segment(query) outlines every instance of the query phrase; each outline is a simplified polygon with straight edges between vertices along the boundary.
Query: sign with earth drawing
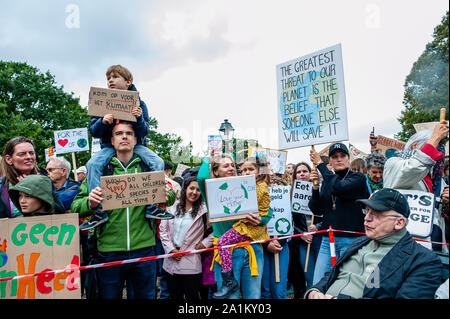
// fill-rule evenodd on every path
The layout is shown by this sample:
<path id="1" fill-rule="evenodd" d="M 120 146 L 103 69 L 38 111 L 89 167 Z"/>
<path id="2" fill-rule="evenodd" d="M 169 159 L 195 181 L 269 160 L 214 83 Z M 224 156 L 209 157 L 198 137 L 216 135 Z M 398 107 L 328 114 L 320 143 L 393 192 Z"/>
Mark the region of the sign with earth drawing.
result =
<path id="1" fill-rule="evenodd" d="M 283 236 L 292 235 L 293 233 L 292 219 L 290 203 L 290 186 L 273 186 L 269 188 L 269 193 L 271 197 L 271 202 L 270 207 L 273 213 L 271 220 L 267 224 L 269 236 Z"/>
<path id="2" fill-rule="evenodd" d="M 211 222 L 218 222 L 245 218 L 250 213 L 258 213 L 258 207 L 256 189 L 256 182 L 254 174 L 249 176 L 241 176 L 222 178 L 209 179 L 205 181 L 206 187 L 207 199 L 209 216 Z"/>
<path id="3" fill-rule="evenodd" d="M 88 136 L 87 128 L 77 128 L 73 129 L 54 131 L 55 149 L 55 153 L 58 155 L 68 153 L 72 153 L 82 151 L 89 151 L 89 147 Z"/>

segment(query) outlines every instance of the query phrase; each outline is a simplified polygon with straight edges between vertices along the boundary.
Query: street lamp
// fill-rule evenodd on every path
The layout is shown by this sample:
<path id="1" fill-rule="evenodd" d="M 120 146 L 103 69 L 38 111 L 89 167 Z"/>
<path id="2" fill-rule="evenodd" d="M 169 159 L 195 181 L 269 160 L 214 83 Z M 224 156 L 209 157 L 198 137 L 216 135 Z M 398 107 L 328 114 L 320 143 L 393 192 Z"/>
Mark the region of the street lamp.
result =
<path id="1" fill-rule="evenodd" d="M 226 118 L 223 123 L 221 125 L 219 129 L 220 134 L 221 138 L 224 142 L 224 145 L 225 153 L 227 153 L 229 148 L 228 146 L 230 141 L 233 139 L 234 132 L 234 128 L 232 127 L 231 122 L 230 124 Z"/>

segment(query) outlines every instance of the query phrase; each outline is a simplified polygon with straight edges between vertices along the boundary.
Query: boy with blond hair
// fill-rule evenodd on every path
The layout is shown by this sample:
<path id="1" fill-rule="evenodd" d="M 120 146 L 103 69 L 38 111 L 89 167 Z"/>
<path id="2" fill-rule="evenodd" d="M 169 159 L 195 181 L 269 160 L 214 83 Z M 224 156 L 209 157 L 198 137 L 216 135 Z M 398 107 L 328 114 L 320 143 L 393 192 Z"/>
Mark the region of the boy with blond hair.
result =
<path id="1" fill-rule="evenodd" d="M 86 165 L 87 169 L 87 179 L 89 191 L 96 187 L 100 187 L 100 179 L 106 166 L 114 155 L 115 151 L 111 143 L 112 131 L 114 126 L 120 123 L 120 119 L 114 119 L 113 114 L 107 114 L 102 117 L 94 116 L 91 117 L 90 130 L 92 136 L 101 139 L 101 151 L 97 153 L 90 159 Z M 162 171 L 164 168 L 164 161 L 146 146 L 146 137 L 149 132 L 149 119 L 148 110 L 145 102 L 139 98 L 140 105 L 133 107 L 131 113 L 135 116 L 137 121 L 132 123 L 137 139 L 137 143 L 133 150 L 152 171 Z M 111 65 L 106 72 L 107 85 L 109 89 L 113 89 L 138 91 L 133 83 L 133 77 L 130 71 L 126 68 L 120 65 Z M 91 219 L 80 226 L 80 230 L 87 230 L 98 226 L 104 223 L 108 220 L 108 216 L 102 209 L 100 204 L 96 213 Z M 148 205 L 146 212 L 146 218 L 165 219 L 170 219 L 174 216 L 154 205 Z"/>

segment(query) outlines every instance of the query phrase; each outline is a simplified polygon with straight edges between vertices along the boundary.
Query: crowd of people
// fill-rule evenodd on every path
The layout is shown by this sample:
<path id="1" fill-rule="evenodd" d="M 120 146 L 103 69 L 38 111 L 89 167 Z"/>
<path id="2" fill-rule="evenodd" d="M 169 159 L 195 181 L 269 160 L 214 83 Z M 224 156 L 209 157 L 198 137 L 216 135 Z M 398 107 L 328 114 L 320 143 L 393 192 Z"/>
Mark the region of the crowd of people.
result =
<path id="1" fill-rule="evenodd" d="M 432 233 L 427 239 L 439 243 L 448 243 L 449 180 L 448 163 L 445 159 L 444 143 L 448 140 L 449 122 L 442 121 L 431 131 L 421 131 L 411 137 L 400 155 L 388 159 L 376 149 L 377 138 L 372 132 L 369 137 L 372 152 L 364 159 L 356 159 L 351 162 L 348 148 L 342 143 L 331 144 L 327 156 L 322 156 L 312 148 L 308 159 L 286 165 L 285 174 L 274 174 L 266 157 L 259 154 L 237 163 L 232 155 L 211 153 L 204 158 L 201 165 L 187 170 L 181 176 L 173 177 L 173 164 L 164 161 L 146 146 L 146 136 L 149 132 L 147 105 L 142 101 L 131 110 L 137 122 L 114 119 L 111 114 L 91 118 L 90 131 L 93 137 L 101 138 L 102 150 L 75 172 L 78 182 L 70 178 L 71 164 L 62 157 L 50 158 L 45 169 L 37 166 L 35 148 L 32 140 L 25 137 L 12 138 L 4 147 L 0 169 L 0 218 L 17 218 L 50 214 L 78 213 L 80 220 L 81 265 L 94 264 L 201 249 L 270 238 L 267 225 L 273 215 L 270 205 L 269 187 L 294 185 L 295 180 L 312 182 L 313 188 L 309 207 L 314 217 L 292 212 L 294 233 L 305 235 L 284 239 L 273 238 L 266 243 L 219 249 L 198 254 L 182 254 L 167 258 L 81 271 L 81 287 L 84 298 L 121 299 L 125 292 L 128 299 L 270 299 L 413 298 L 448 298 L 448 279 L 442 278 L 442 263 L 434 251 L 448 253 L 448 245 L 435 245 L 429 249 L 416 242 L 406 228 L 410 211 L 406 198 L 397 189 L 421 190 L 436 195 Z M 165 171 L 165 203 L 104 210 L 102 204 L 104 199 L 99 177 L 152 171 Z M 205 185 L 208 179 L 238 176 L 255 175 L 258 212 L 250 213 L 244 219 L 210 223 Z M 110 66 L 106 73 L 108 89 L 136 90 L 131 73 L 123 65 Z M 330 227 L 355 233 L 335 233 L 333 246 L 326 233 L 310 234 Z M 279 269 L 280 281 L 275 278 L 275 268 Z M 336 257 L 336 264 L 332 265 L 332 252 Z"/>

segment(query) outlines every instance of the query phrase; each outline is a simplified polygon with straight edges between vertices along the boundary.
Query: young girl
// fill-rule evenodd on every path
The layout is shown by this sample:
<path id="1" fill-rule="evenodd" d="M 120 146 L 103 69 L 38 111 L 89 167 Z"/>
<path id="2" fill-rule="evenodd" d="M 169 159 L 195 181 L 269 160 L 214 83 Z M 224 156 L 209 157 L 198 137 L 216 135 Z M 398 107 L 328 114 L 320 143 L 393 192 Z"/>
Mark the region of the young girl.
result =
<path id="1" fill-rule="evenodd" d="M 243 176 L 250 175 L 256 175 L 256 182 L 258 206 L 259 216 L 266 216 L 269 214 L 270 202 L 271 201 L 268 189 L 269 179 L 268 163 L 263 156 L 255 156 L 257 157 L 246 159 L 240 167 Z M 239 220 L 225 233 L 218 239 L 217 246 L 221 246 L 233 244 L 241 242 L 267 239 L 269 238 L 267 226 L 255 226 L 249 223 L 245 220 Z M 227 298 L 238 289 L 239 285 L 233 274 L 232 265 L 232 255 L 229 248 L 222 248 L 218 250 L 222 267 L 222 273 L 223 283 L 221 287 L 217 292 L 213 294 L 213 298 L 218 299 L 223 299 Z"/>

